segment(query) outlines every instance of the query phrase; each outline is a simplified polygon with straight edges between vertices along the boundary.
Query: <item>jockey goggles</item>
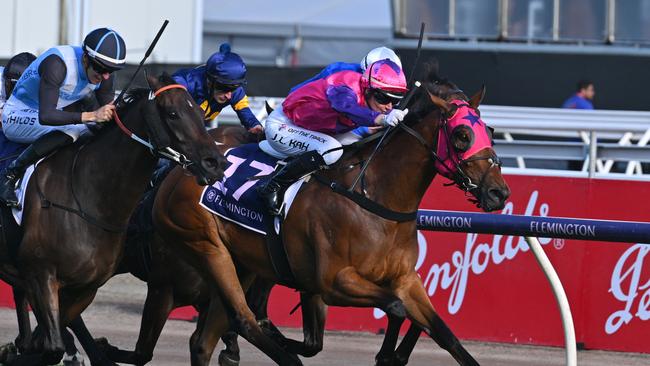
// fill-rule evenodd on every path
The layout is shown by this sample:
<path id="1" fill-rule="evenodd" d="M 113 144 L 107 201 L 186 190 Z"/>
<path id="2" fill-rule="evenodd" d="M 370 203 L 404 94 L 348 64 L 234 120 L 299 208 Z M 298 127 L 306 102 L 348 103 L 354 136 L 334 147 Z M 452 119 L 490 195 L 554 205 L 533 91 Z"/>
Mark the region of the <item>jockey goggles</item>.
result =
<path id="1" fill-rule="evenodd" d="M 243 84 L 228 84 L 220 83 L 215 81 L 211 81 L 211 89 L 212 89 L 217 92 L 221 92 L 225 93 L 234 91 L 242 85 Z"/>
<path id="2" fill-rule="evenodd" d="M 114 70 L 106 68 L 102 65 L 93 60 L 91 57 L 88 57 L 89 63 L 92 69 L 97 73 L 101 75 L 108 73 L 108 74 L 112 74 Z"/>
<path id="3" fill-rule="evenodd" d="M 390 95 L 383 91 L 379 89 L 372 89 L 372 91 L 374 98 L 377 102 L 378 103 L 382 105 L 385 105 L 390 103 L 394 105 L 400 102 L 404 95 L 392 93 Z"/>

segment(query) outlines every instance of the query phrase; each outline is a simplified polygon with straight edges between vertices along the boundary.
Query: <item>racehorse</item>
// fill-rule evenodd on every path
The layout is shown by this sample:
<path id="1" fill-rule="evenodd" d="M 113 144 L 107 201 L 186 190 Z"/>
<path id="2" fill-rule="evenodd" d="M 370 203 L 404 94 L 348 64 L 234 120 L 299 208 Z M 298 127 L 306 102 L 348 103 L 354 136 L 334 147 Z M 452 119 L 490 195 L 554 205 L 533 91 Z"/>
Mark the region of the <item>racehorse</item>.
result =
<path id="1" fill-rule="evenodd" d="M 417 253 L 415 213 L 425 191 L 440 168 L 439 136 L 443 138 L 456 169 L 450 176 L 457 185 L 470 193 L 478 206 L 487 211 L 501 209 L 510 192 L 500 172 L 499 160 L 490 145 L 460 160 L 459 155 L 471 148 L 475 137 L 469 128 L 446 129 L 447 123 L 460 109 L 471 114 L 475 123 L 483 90 L 469 100 L 460 90 L 449 88 L 447 93 L 440 92 L 441 82 L 424 82 L 424 91 L 417 93 L 405 121 L 389 133 L 387 141 L 365 172 L 365 190 L 356 187 L 356 192 L 393 213 L 412 213 L 412 219 L 401 221 L 384 218 L 363 208 L 348 198 L 333 192 L 331 187 L 349 186 L 359 173 L 359 163 L 367 160 L 374 147 L 370 144 L 346 152 L 338 164 L 303 185 L 286 219 L 282 236 L 291 269 L 296 279 L 295 287 L 308 294 L 319 296 L 329 305 L 381 308 L 393 319 L 408 318 L 429 335 L 462 365 L 477 364 L 433 309 L 420 279 L 414 269 Z M 158 238 L 182 255 L 213 285 L 213 294 L 219 294 L 221 300 L 212 296 L 208 315 L 202 315 L 191 340 L 192 365 L 208 364 L 214 346 L 227 327 L 229 318 L 244 337 L 280 364 L 300 364 L 299 360 L 273 344 L 260 328 L 245 302 L 244 291 L 255 274 L 275 283 L 280 281 L 269 259 L 264 237 L 213 215 L 199 206 L 201 188 L 177 171 L 173 171 L 162 183 L 154 205 L 153 216 Z"/>
<path id="2" fill-rule="evenodd" d="M 97 290 L 114 272 L 122 254 L 127 223 L 148 182 L 156 164 L 158 154 L 172 157 L 195 175 L 197 186 L 211 183 L 222 178 L 223 157 L 203 126 L 202 112 L 182 85 L 176 84 L 167 74 L 157 78 L 148 77 L 148 81 L 152 89 L 139 89 L 131 92 L 124 104 L 118 107 L 116 120 L 121 128 L 109 126 L 98 132 L 98 136 L 63 149 L 39 164 L 26 191 L 22 225 L 24 230 L 18 249 L 3 236 L 0 246 L 0 277 L 8 283 L 25 291 L 39 324 L 40 332 L 22 345 L 25 354 L 37 354 L 41 363 L 50 364 L 59 362 L 63 353 L 62 328 L 81 313 L 92 300 Z M 139 135 L 152 141 L 147 148 L 132 140 Z M 19 324 L 21 336 L 29 333 L 28 322 Z"/>

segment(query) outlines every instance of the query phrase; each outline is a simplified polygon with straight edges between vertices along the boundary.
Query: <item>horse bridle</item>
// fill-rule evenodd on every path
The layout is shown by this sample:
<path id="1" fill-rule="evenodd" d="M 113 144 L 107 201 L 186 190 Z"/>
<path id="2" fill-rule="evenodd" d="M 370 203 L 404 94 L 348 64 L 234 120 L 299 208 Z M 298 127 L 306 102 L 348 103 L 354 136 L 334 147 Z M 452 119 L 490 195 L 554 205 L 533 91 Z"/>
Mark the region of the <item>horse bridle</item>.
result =
<path id="1" fill-rule="evenodd" d="M 496 154 L 492 157 L 472 157 L 465 159 L 461 159 L 457 151 L 451 147 L 451 138 L 447 126 L 448 118 L 443 113 L 442 124 L 440 127 L 444 132 L 447 143 L 447 156 L 452 157 L 451 160 L 455 167 L 456 171 L 449 167 L 446 163 L 437 153 L 434 147 L 429 144 L 420 133 L 410 127 L 403 122 L 399 122 L 397 126 L 418 140 L 429 152 L 433 160 L 439 162 L 448 172 L 454 184 L 464 191 L 469 192 L 478 189 L 483 182 L 485 177 L 493 167 L 502 165 L 502 162 Z M 462 168 L 462 165 L 475 161 L 481 160 L 486 160 L 492 165 L 484 173 L 479 182 L 476 185 Z M 467 106 L 471 108 L 467 103 L 458 106 Z"/>
<path id="2" fill-rule="evenodd" d="M 116 112 L 115 114 L 115 121 L 118 126 L 125 134 L 139 143 L 149 148 L 154 155 L 158 155 L 164 157 L 177 163 L 185 169 L 194 163 L 185 156 L 185 155 L 168 146 L 163 149 L 156 149 L 150 142 L 143 139 L 138 136 L 126 127 Z M 182 89 L 187 91 L 186 87 L 180 84 L 169 84 L 149 93 L 148 101 L 152 101 L 160 94 L 171 89 Z"/>

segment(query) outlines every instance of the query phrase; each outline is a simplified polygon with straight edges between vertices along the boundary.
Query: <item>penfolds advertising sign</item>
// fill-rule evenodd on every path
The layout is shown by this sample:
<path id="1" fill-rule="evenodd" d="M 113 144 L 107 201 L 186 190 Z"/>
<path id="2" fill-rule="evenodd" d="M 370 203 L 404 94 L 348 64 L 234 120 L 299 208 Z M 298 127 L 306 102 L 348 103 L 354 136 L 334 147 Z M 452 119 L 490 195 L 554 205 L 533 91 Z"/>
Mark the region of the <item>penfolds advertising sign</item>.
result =
<path id="1" fill-rule="evenodd" d="M 437 311 L 456 334 L 465 339 L 563 346 L 564 342 L 560 314 L 550 286 L 523 237 L 502 235 L 421 231 L 419 235 L 419 254 L 416 268 Z M 568 296 L 575 323 L 577 340 L 587 348 L 642 352 L 650 353 L 647 336 L 650 332 L 650 246 L 640 243 L 616 243 L 539 237 L 540 241 L 559 275 Z M 493 214 L 508 214 L 638 221 L 650 222 L 650 210 L 641 197 L 650 197 L 650 182 L 577 179 L 510 175 L 506 177 L 513 193 L 505 208 Z M 363 330 L 376 332 L 387 326 L 384 313 L 377 309 L 329 308 L 327 329 Z M 478 212 L 456 188 L 442 187 L 443 180 L 435 179 L 420 208 Z M 282 324 L 300 326 L 300 316 L 287 314 L 297 302 L 297 296 L 290 290 L 277 287 L 272 297 L 271 317 Z M 530 229 L 542 233 L 575 231 L 585 236 L 594 233 L 594 228 L 586 224 L 562 227 L 540 223 Z M 472 223 L 457 218 L 436 224 L 468 228 Z"/>
<path id="2" fill-rule="evenodd" d="M 550 286 L 523 237 L 503 235 L 422 231 L 418 233 L 419 254 L 416 267 L 434 307 L 457 336 L 464 339 L 563 346 L 564 342 L 560 314 Z M 602 349 L 650 353 L 650 343 L 646 341 L 650 330 L 650 246 L 642 243 L 617 243 L 547 238 L 539 238 L 562 282 L 568 297 L 574 319 L 577 340 L 589 349 Z M 601 180 L 510 175 L 506 177 L 512 191 L 512 196 L 503 210 L 492 214 L 499 215 L 509 214 L 637 221 L 650 222 L 650 209 L 645 201 L 650 195 L 650 183 L 635 181 Z M 365 309 L 329 307 L 327 329 L 379 332 L 387 326 L 385 315 L 379 309 Z M 462 211 L 478 211 L 458 189 L 442 186 L 443 180 L 436 177 L 420 208 Z M 290 310 L 299 302 L 295 291 L 277 286 L 272 295 L 269 312 L 276 325 L 301 326 L 300 310 L 289 316 Z M 531 230 L 544 233 L 576 231 L 586 236 L 595 231 L 590 225 L 558 227 L 540 223 Z M 460 218 L 437 224 L 468 228 L 472 223 Z M 172 315 L 181 318 L 193 315 L 193 310 L 181 309 Z M 2 295 L 0 290 L 0 304 L 8 301 Z"/>

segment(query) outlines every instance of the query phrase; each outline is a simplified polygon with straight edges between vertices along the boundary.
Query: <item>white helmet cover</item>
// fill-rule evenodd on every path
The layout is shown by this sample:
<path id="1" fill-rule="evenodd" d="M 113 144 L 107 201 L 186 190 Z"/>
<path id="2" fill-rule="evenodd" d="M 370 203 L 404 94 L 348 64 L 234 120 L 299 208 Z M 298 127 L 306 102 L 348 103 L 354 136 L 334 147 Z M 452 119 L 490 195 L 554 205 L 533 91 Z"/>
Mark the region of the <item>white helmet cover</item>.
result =
<path id="1" fill-rule="evenodd" d="M 372 49 L 361 61 L 360 65 L 364 73 L 367 67 L 380 60 L 388 59 L 398 65 L 401 70 L 402 66 L 401 61 L 394 51 L 389 48 L 383 46 Z"/>

